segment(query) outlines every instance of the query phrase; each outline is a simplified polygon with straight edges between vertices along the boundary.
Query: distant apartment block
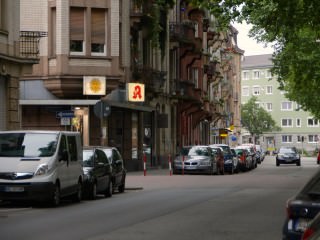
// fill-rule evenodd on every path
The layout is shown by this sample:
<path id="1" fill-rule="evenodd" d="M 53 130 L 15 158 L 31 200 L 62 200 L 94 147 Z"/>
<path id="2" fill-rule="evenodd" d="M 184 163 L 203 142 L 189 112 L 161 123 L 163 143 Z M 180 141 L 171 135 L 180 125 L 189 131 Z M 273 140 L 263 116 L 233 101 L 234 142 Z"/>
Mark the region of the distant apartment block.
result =
<path id="1" fill-rule="evenodd" d="M 281 146 L 295 146 L 299 149 L 303 149 L 309 152 L 313 151 L 319 147 L 320 128 L 318 120 L 313 117 L 310 113 L 303 111 L 299 109 L 299 104 L 290 100 L 285 97 L 285 92 L 279 90 L 279 84 L 276 77 L 271 74 L 272 63 L 271 59 L 272 55 L 270 53 L 265 55 L 257 55 L 244 57 L 242 62 L 241 99 L 242 104 L 246 103 L 252 96 L 256 96 L 258 99 L 257 105 L 258 104 L 271 114 L 271 115 L 281 129 L 279 132 L 269 132 L 264 134 L 259 140 L 266 150 L 272 150 L 277 149 Z M 243 142 L 249 141 L 249 135 L 242 132 Z"/>

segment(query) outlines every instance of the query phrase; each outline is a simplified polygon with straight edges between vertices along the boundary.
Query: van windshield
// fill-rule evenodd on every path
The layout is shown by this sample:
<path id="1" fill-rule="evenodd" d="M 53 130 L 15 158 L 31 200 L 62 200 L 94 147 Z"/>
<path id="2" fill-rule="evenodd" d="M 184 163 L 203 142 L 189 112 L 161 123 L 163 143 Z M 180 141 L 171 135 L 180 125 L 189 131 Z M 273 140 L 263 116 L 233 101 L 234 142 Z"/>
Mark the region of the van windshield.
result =
<path id="1" fill-rule="evenodd" d="M 58 138 L 58 134 L 54 133 L 0 133 L 0 157 L 6 156 L 11 157 L 46 157 L 51 156 L 56 152 Z"/>

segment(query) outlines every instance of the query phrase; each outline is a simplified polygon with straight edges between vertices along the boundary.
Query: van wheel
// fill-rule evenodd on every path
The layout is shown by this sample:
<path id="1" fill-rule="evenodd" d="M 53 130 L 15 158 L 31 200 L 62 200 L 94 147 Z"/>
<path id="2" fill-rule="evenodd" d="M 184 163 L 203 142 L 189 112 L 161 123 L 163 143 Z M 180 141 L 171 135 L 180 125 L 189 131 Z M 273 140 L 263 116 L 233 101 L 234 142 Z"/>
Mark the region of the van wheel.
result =
<path id="1" fill-rule="evenodd" d="M 113 184 L 110 178 L 109 183 L 107 189 L 105 191 L 105 197 L 111 197 L 113 192 Z"/>
<path id="2" fill-rule="evenodd" d="M 90 196 L 90 199 L 95 200 L 97 196 L 97 184 L 95 183 L 93 183 Z"/>
<path id="3" fill-rule="evenodd" d="M 52 197 L 50 201 L 50 205 L 53 207 L 57 207 L 60 203 L 60 188 L 58 183 L 56 183 L 54 187 L 54 189 Z"/>
<path id="4" fill-rule="evenodd" d="M 82 199 L 82 186 L 81 182 L 78 182 L 77 187 L 77 191 L 72 197 L 72 201 L 75 202 L 80 202 Z"/>

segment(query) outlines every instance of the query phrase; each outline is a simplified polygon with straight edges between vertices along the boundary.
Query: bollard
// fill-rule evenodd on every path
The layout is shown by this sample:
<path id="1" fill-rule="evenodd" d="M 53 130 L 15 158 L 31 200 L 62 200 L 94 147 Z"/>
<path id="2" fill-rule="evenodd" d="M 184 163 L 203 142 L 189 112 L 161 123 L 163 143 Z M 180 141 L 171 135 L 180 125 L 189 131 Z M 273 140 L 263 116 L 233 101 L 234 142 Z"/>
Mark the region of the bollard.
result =
<path id="1" fill-rule="evenodd" d="M 182 175 L 184 175 L 184 166 L 185 156 L 183 154 L 182 159 Z"/>
<path id="2" fill-rule="evenodd" d="M 147 160 L 146 155 L 144 152 L 143 159 L 143 164 L 144 172 L 144 176 L 146 176 L 146 158 Z"/>
<path id="3" fill-rule="evenodd" d="M 171 157 L 170 153 L 168 157 L 169 165 L 169 171 L 171 177 L 172 175 L 172 164 Z"/>

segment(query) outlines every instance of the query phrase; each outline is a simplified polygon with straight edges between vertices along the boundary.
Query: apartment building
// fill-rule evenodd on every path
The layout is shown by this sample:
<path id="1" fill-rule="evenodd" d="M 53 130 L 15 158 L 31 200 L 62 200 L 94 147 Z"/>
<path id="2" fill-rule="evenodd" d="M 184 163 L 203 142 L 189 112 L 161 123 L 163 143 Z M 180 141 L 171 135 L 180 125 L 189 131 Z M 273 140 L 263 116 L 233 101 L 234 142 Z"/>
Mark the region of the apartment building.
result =
<path id="1" fill-rule="evenodd" d="M 0 130 L 11 130 L 20 128 L 19 95 L 19 77 L 25 73 L 31 72 L 33 64 L 38 62 L 37 56 L 26 56 L 22 54 L 25 46 L 21 41 L 20 45 L 20 17 L 19 12 L 20 6 L 18 0 L 2 0 L 0 3 Z"/>
<path id="2" fill-rule="evenodd" d="M 275 76 L 272 76 L 270 69 L 272 68 L 271 54 L 264 54 L 266 55 L 245 56 L 242 61 L 241 101 L 244 105 L 253 95 L 258 98 L 258 104 L 271 114 L 271 115 L 281 129 L 281 131 L 264 133 L 259 140 L 261 145 L 266 149 L 270 151 L 277 149 L 281 146 L 295 146 L 299 149 L 303 149 L 309 152 L 313 151 L 317 148 L 319 148 L 319 142 L 320 130 L 319 121 L 313 117 L 310 113 L 303 111 L 299 108 L 299 104 L 290 100 L 285 97 L 285 92 L 279 90 L 279 84 Z M 248 142 L 250 137 L 243 132 L 243 142 Z"/>
<path id="3" fill-rule="evenodd" d="M 126 166 L 130 170 L 142 169 L 144 157 L 148 168 L 168 165 L 168 157 L 177 153 L 179 146 L 193 144 L 205 144 L 229 141 L 230 132 L 221 136 L 219 129 L 225 130 L 231 126 L 239 126 L 239 103 L 236 94 L 240 85 L 240 57 L 243 53 L 236 45 L 237 31 L 231 27 L 228 32 L 220 33 L 215 26 L 215 20 L 208 12 L 196 8 L 187 1 L 109 0 L 86 1 L 82 0 L 21 0 L 21 30 L 29 34 L 39 33 L 39 63 L 34 65 L 31 74 L 25 74 L 20 80 L 20 91 L 21 127 L 25 129 L 64 129 L 82 132 L 84 145 L 109 145 L 116 146 L 124 157 Z M 144 101 L 134 103 L 126 98 L 129 93 L 129 84 L 142 84 L 144 88 Z"/>

